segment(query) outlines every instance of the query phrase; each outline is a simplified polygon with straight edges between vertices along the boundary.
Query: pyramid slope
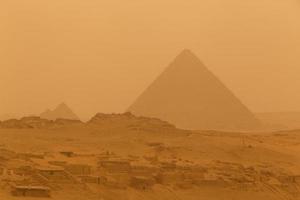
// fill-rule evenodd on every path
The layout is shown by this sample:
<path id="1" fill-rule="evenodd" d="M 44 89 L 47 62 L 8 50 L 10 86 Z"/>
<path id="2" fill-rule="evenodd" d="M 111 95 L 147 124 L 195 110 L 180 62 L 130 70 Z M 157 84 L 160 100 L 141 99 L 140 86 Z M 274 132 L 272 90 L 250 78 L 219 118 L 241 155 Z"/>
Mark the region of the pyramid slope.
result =
<path id="1" fill-rule="evenodd" d="M 184 50 L 170 65 L 145 91 L 128 110 L 134 114 L 143 116 L 160 118 L 174 124 L 179 128 L 196 129 L 234 130 L 249 130 L 259 126 L 260 122 L 255 117 L 218 78 L 208 70 L 200 60 L 189 50 Z"/>
<path id="2" fill-rule="evenodd" d="M 62 119 L 79 120 L 79 117 L 64 103 L 63 103 L 59 105 L 52 111 L 51 110 L 47 110 L 40 115 L 41 118 L 51 120 Z"/>

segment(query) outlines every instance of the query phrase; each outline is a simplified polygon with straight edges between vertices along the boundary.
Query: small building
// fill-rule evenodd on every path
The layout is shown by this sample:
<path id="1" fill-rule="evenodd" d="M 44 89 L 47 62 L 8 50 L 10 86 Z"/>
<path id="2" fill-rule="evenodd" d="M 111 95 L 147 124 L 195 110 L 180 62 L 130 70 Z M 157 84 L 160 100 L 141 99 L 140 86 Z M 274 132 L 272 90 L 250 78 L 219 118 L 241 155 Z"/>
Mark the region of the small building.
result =
<path id="1" fill-rule="evenodd" d="M 275 186 L 281 186 L 282 184 L 280 181 L 273 177 L 269 177 L 271 178 L 266 182 L 270 185 Z"/>
<path id="2" fill-rule="evenodd" d="M 20 166 L 14 169 L 14 173 L 21 176 L 29 176 L 33 174 L 34 169 L 33 167 L 28 165 L 23 165 L 25 166 Z"/>
<path id="3" fill-rule="evenodd" d="M 164 170 L 165 171 L 172 171 L 176 170 L 177 166 L 175 163 L 169 162 L 161 162 L 160 164 L 160 168 Z"/>
<path id="4" fill-rule="evenodd" d="M 75 155 L 75 153 L 70 151 L 63 151 L 59 153 L 67 157 L 74 157 Z"/>
<path id="5" fill-rule="evenodd" d="M 0 182 L 3 181 L 9 182 L 20 181 L 24 180 L 24 177 L 19 175 L 14 172 L 15 171 L 11 169 L 1 168 L 0 166 Z"/>
<path id="6" fill-rule="evenodd" d="M 79 177 L 83 183 L 96 184 L 105 184 L 107 181 L 108 180 L 104 177 L 96 176 L 81 176 Z"/>
<path id="7" fill-rule="evenodd" d="M 13 196 L 24 197 L 51 197 L 50 192 L 50 188 L 41 186 L 15 186 L 12 188 L 12 192 L 11 192 Z"/>
<path id="8" fill-rule="evenodd" d="M 32 159 L 30 158 L 37 159 L 44 159 L 45 157 L 45 155 L 43 154 L 26 153 L 19 153 L 18 156 L 19 158 L 26 159 Z"/>
<path id="9" fill-rule="evenodd" d="M 143 165 L 135 164 L 133 163 L 131 167 L 131 175 L 136 176 L 152 177 L 158 174 L 159 170 L 159 168 L 152 165 Z"/>
<path id="10" fill-rule="evenodd" d="M 296 175 L 295 177 L 294 175 L 294 179 L 295 183 L 300 184 L 300 175 Z"/>
<path id="11" fill-rule="evenodd" d="M 144 190 L 151 188 L 156 182 L 155 181 L 153 178 L 138 176 L 134 176 L 136 177 L 132 177 L 130 182 L 130 186 L 137 189 Z"/>
<path id="12" fill-rule="evenodd" d="M 67 164 L 69 165 L 65 165 L 65 170 L 74 175 L 90 175 L 92 172 L 92 167 L 88 165 L 78 164 Z"/>
<path id="13" fill-rule="evenodd" d="M 285 175 L 281 175 L 283 176 L 279 176 L 278 179 L 278 180 L 284 184 L 295 183 L 296 183 L 296 177 L 295 176 Z"/>
<path id="14" fill-rule="evenodd" d="M 42 177 L 49 182 L 55 182 L 68 183 L 72 183 L 76 182 L 75 178 L 70 174 L 67 172 L 62 168 L 38 168 L 38 174 Z"/>
<path id="15" fill-rule="evenodd" d="M 223 178 L 219 177 L 215 172 L 208 172 L 204 174 L 203 179 L 203 180 L 198 181 L 197 184 L 199 186 L 208 186 L 223 187 L 227 186 L 227 182 L 225 182 Z"/>
<path id="16" fill-rule="evenodd" d="M 121 180 L 121 177 L 108 176 L 104 178 L 105 182 L 103 182 L 103 186 L 104 184 L 107 188 L 108 187 L 116 189 L 126 189 L 129 184 L 129 181 L 131 180 L 126 181 L 128 180 Z"/>
<path id="17" fill-rule="evenodd" d="M 100 161 L 99 163 L 99 167 L 102 168 L 104 168 L 106 171 L 114 173 L 129 173 L 131 169 L 131 165 L 129 161 Z"/>
<path id="18" fill-rule="evenodd" d="M 160 172 L 156 177 L 157 184 L 158 183 L 164 185 L 176 184 L 184 181 L 184 174 L 181 172 L 176 171 L 172 172 L 167 171 L 163 172 Z"/>
<path id="19" fill-rule="evenodd" d="M 49 161 L 47 162 L 51 165 L 62 167 L 66 165 L 68 163 L 65 161 Z"/>

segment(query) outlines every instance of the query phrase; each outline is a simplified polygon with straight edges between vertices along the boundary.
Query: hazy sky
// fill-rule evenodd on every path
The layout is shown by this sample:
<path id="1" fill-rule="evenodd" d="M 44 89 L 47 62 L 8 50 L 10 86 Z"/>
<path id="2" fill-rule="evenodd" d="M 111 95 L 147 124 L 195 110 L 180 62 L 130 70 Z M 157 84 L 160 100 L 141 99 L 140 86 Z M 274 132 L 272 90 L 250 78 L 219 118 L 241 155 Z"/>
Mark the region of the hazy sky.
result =
<path id="1" fill-rule="evenodd" d="M 52 108 L 63 101 L 70 105 L 76 113 L 85 119 L 97 112 L 123 112 L 133 101 L 174 58 L 183 48 L 190 48 L 252 111 L 281 111 L 300 110 L 300 0 L 139 0 L 53 0 L 49 1 L 33 0 L 8 0 L 0 3 L 0 114 L 13 113 L 20 115 L 39 113 L 48 108 Z"/>

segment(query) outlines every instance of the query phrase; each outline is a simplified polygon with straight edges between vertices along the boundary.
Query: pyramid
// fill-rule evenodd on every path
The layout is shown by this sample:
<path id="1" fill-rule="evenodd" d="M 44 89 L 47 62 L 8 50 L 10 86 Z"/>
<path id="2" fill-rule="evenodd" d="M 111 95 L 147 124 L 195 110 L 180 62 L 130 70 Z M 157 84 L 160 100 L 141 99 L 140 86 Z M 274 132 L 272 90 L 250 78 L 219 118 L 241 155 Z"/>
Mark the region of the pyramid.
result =
<path id="1" fill-rule="evenodd" d="M 49 109 L 42 113 L 41 113 L 40 117 L 44 119 L 52 120 L 61 119 L 79 120 L 78 116 L 64 103 L 63 103 L 59 105 L 53 110 L 49 110 Z"/>
<path id="2" fill-rule="evenodd" d="M 184 50 L 166 69 L 142 94 L 127 110 L 138 116 L 142 116 L 159 118 L 167 121 L 175 125 L 180 128 L 199 130 L 250 130 L 255 129 L 260 126 L 260 123 L 251 112 L 213 73 L 209 71 L 201 61 L 189 50 Z"/>

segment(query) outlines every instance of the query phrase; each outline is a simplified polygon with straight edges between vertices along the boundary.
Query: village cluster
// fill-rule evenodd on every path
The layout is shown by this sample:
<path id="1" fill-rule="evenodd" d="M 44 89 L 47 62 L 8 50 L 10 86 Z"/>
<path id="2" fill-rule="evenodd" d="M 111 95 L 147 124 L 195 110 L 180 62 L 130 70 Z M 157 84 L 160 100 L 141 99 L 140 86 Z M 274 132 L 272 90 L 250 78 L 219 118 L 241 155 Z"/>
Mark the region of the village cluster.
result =
<path id="1" fill-rule="evenodd" d="M 154 157 L 146 156 L 142 157 L 130 155 L 126 157 L 122 157 L 108 151 L 98 154 L 82 154 L 70 151 L 54 152 L 46 152 L 42 154 L 22 153 L 13 152 L 5 149 L 0 149 L 0 182 L 1 190 L 5 190 L 12 195 L 18 197 L 51 197 L 53 191 L 61 190 L 68 185 L 77 186 L 83 189 L 87 189 L 90 187 L 103 187 L 121 190 L 124 190 L 129 187 L 138 190 L 151 190 L 151 188 L 158 184 L 176 188 L 181 190 L 197 187 L 206 187 L 211 186 L 242 190 L 260 190 L 264 188 L 275 192 L 280 191 L 285 191 L 290 194 L 297 194 L 300 182 L 300 176 L 266 165 L 249 166 L 247 167 L 240 164 L 217 161 L 212 161 L 212 164 L 200 165 L 191 161 L 178 158 L 162 159 L 158 156 Z M 162 144 L 150 144 L 157 147 Z"/>

